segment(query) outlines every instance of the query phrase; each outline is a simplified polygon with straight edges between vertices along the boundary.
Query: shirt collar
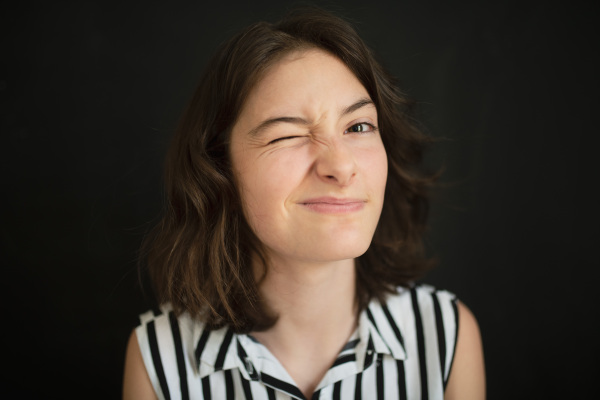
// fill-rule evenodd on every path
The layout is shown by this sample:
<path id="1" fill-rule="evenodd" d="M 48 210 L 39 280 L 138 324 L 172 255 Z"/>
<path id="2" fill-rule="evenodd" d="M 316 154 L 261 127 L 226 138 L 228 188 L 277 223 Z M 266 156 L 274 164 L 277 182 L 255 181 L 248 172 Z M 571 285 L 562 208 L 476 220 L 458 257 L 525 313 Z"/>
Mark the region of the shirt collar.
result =
<path id="1" fill-rule="evenodd" d="M 239 367 L 236 344 L 236 336 L 230 328 L 226 327 L 216 330 L 206 330 L 202 324 L 196 324 L 193 334 L 193 343 L 196 343 L 193 355 L 196 367 L 196 371 L 201 378 L 221 370 L 226 370 Z"/>
<path id="2" fill-rule="evenodd" d="M 366 310 L 361 313 L 361 322 L 364 326 L 368 326 L 370 335 L 373 339 L 375 350 L 378 354 L 388 354 L 397 360 L 406 360 L 407 354 L 404 345 L 403 335 L 397 320 L 395 320 L 386 304 L 382 304 L 376 300 L 372 300 Z"/>
<path id="3" fill-rule="evenodd" d="M 195 344 L 194 359 L 200 379 L 217 371 L 238 368 L 245 379 L 252 380 L 259 380 L 262 373 L 273 376 L 283 381 L 294 382 L 274 356 L 265 347 L 250 336 L 245 334 L 235 334 L 230 328 L 226 327 L 211 331 L 199 324 L 194 328 L 193 339 Z M 403 336 L 397 323 L 393 318 L 386 306 L 374 299 L 365 310 L 360 314 L 357 329 L 341 352 L 336 361 L 324 378 L 321 386 L 325 386 L 326 381 L 339 380 L 340 373 L 360 373 L 372 363 L 376 354 L 389 355 L 398 360 L 403 360 L 407 357 L 403 342 Z"/>

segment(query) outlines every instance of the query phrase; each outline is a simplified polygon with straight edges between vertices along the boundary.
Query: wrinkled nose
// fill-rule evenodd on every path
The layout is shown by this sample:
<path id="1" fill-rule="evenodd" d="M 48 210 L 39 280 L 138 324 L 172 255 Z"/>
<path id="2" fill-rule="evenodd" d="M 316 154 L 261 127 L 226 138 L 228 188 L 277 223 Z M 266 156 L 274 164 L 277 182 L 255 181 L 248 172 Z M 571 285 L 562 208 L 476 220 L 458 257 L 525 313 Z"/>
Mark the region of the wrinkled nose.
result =
<path id="1" fill-rule="evenodd" d="M 343 143 L 337 141 L 324 146 L 321 150 L 316 161 L 316 171 L 319 177 L 328 183 L 332 183 L 342 187 L 347 186 L 351 184 L 356 174 L 356 161 L 353 152 Z"/>

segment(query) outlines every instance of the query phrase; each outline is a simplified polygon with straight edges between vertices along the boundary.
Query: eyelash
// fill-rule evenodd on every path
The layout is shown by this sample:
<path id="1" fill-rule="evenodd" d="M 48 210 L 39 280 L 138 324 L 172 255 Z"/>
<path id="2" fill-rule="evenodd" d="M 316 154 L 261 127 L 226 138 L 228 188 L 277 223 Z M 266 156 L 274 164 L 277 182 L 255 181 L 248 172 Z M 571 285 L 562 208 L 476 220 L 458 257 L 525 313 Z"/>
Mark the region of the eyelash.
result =
<path id="1" fill-rule="evenodd" d="M 361 122 L 359 123 L 353 124 L 349 129 L 345 130 L 344 134 L 345 133 L 349 133 L 364 134 L 377 131 L 378 129 L 376 126 L 370 123 L 366 122 Z M 287 137 L 283 137 L 277 138 L 268 142 L 269 146 L 271 144 L 277 143 L 277 142 L 289 139 L 293 139 L 303 137 L 301 136 L 285 136 Z M 350 132 L 350 129 L 361 125 L 365 125 L 369 127 L 369 130 L 366 131 L 362 130 L 363 131 Z"/>
<path id="2" fill-rule="evenodd" d="M 350 128 L 345 131 L 344 133 L 354 133 L 361 134 L 373 132 L 377 131 L 378 129 L 376 126 L 370 123 L 366 122 L 361 122 L 359 123 L 353 124 Z M 361 125 L 365 125 L 369 127 L 371 129 L 366 131 L 362 130 L 363 131 L 350 132 L 350 129 Z"/>
<path id="3" fill-rule="evenodd" d="M 292 139 L 302 137 L 300 136 L 286 136 L 288 137 L 283 137 L 277 138 L 268 142 L 269 145 L 281 141 L 288 139 Z"/>

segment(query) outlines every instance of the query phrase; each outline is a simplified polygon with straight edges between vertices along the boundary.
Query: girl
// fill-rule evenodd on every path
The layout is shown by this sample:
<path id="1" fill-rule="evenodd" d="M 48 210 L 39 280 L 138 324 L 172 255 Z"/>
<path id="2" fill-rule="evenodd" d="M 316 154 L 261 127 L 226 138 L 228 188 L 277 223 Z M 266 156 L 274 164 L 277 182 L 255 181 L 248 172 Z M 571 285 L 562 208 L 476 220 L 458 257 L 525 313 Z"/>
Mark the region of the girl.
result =
<path id="1" fill-rule="evenodd" d="M 433 178 L 419 169 L 425 138 L 410 118 L 411 106 L 348 23 L 321 10 L 293 14 L 276 24 L 260 23 L 250 26 L 223 45 L 212 60 L 180 124 L 168 155 L 166 175 L 168 207 L 160 224 L 146 241 L 149 271 L 162 307 L 160 311 L 145 313 L 129 341 L 125 366 L 124 399 L 351 399 L 483 399 L 485 395 L 483 358 L 479 331 L 472 313 L 450 293 L 413 283 L 431 264 L 424 256 L 421 243 L 427 205 L 426 190 Z"/>

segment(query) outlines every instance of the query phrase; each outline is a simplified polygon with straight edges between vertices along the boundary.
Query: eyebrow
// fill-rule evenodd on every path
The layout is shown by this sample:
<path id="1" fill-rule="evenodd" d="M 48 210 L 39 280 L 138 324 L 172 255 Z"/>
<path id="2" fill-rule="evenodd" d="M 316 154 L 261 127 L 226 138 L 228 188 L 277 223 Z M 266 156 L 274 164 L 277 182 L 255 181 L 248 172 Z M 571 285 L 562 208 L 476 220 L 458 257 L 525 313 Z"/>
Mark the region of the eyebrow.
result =
<path id="1" fill-rule="evenodd" d="M 303 118 L 299 117 L 281 116 L 283 117 L 278 117 L 270 118 L 261 122 L 258 126 L 249 131 L 248 135 L 252 137 L 259 136 L 260 132 L 264 130 L 270 126 L 281 123 L 286 123 L 298 125 L 309 125 L 311 122 Z M 351 105 L 343 109 L 340 116 L 344 116 L 352 113 L 365 106 L 374 105 L 373 101 L 368 98 L 362 98 L 357 101 Z"/>
<path id="2" fill-rule="evenodd" d="M 298 125 L 308 125 L 309 121 L 303 118 L 297 117 L 278 117 L 274 118 L 268 119 L 262 122 L 256 127 L 251 130 L 248 135 L 252 137 L 258 136 L 259 133 L 268 127 L 275 124 L 282 123 L 288 123 Z"/>
<path id="3" fill-rule="evenodd" d="M 374 106 L 374 102 L 371 99 L 367 98 L 362 98 L 353 104 L 347 107 L 342 111 L 341 116 L 346 116 L 344 115 L 350 114 L 365 106 L 372 105 Z"/>

